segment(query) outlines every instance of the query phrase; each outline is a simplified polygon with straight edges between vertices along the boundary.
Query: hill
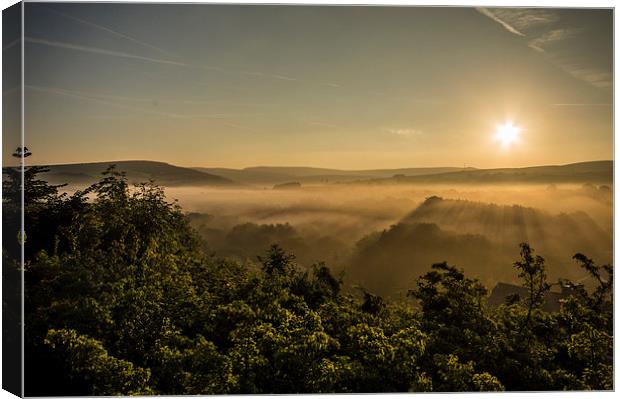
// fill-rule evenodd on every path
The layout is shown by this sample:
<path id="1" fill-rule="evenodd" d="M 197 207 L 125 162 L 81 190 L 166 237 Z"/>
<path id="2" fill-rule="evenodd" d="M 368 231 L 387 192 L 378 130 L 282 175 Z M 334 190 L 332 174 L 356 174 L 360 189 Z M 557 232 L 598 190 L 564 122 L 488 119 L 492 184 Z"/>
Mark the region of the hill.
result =
<path id="1" fill-rule="evenodd" d="M 50 172 L 40 175 L 51 184 L 59 184 L 66 183 L 74 185 L 85 185 L 93 183 L 99 180 L 102 172 L 106 170 L 109 165 L 116 164 L 117 170 L 126 172 L 129 182 L 134 183 L 143 182 L 152 179 L 159 185 L 168 186 L 227 186 L 236 184 L 231 180 L 214 174 L 199 171 L 189 168 L 179 167 L 163 162 L 135 160 L 137 161 L 116 161 L 89 163 L 67 164 L 49 165 Z"/>
<path id="2" fill-rule="evenodd" d="M 460 171 L 464 168 L 448 167 L 410 168 L 388 169 L 347 170 L 307 167 L 277 167 L 260 166 L 241 169 L 221 168 L 207 168 L 199 167 L 193 169 L 218 175 L 240 182 L 248 184 L 275 184 L 293 181 L 309 184 L 316 183 L 350 182 L 351 181 L 384 178 L 390 178 L 396 175 L 417 176 Z M 474 170 L 472 167 L 465 170 Z"/>
<path id="3" fill-rule="evenodd" d="M 588 215 L 582 212 L 553 214 L 538 209 L 514 205 L 498 205 L 488 203 L 430 197 L 396 224 L 383 231 L 370 234 L 358 242 L 348 273 L 354 281 L 383 295 L 404 291 L 425 271 L 428 264 L 443 261 L 462 267 L 471 275 L 481 278 L 488 286 L 500 281 L 514 282 L 514 271 L 510 266 L 518 253 L 518 244 L 525 241 L 536 245 L 537 252 L 547 259 L 550 280 L 554 280 L 560 277 L 581 278 L 583 274 L 575 265 L 570 254 L 584 253 L 601 263 L 612 262 L 613 243 L 611 236 L 600 228 Z"/>
<path id="4" fill-rule="evenodd" d="M 347 183 L 358 184 L 417 184 L 475 184 L 522 183 L 537 184 L 570 183 L 613 184 L 613 161 L 597 161 L 560 165 L 512 168 L 483 169 L 447 167 L 349 170 L 307 167 L 281 167 L 261 166 L 238 169 L 227 168 L 181 167 L 158 161 L 131 160 L 87 163 L 50 165 L 51 171 L 45 175 L 50 183 L 89 184 L 99 179 L 103 171 L 111 164 L 116 164 L 118 169 L 126 172 L 131 183 L 152 179 L 163 186 L 224 186 L 236 184 L 273 185 L 294 181 L 303 184 Z"/>
<path id="5" fill-rule="evenodd" d="M 507 248 L 524 241 L 536 242 L 539 250 L 549 254 L 557 253 L 563 257 L 567 253 L 585 252 L 601 260 L 610 261 L 612 243 L 610 235 L 602 229 L 585 212 L 578 212 L 553 214 L 534 208 L 517 205 L 499 205 L 488 203 L 430 197 L 403 219 L 400 223 L 434 223 L 444 229 L 462 233 L 483 235 Z"/>
<path id="6" fill-rule="evenodd" d="M 613 184 L 613 161 L 605 160 L 569 164 L 518 168 L 476 169 L 463 170 L 432 174 L 416 175 L 394 176 L 387 178 L 370 179 L 355 182 L 365 184 L 417 183 L 438 184 L 448 183 L 452 184 L 521 183 L 539 183 L 543 184 L 560 183 L 574 183 Z"/>

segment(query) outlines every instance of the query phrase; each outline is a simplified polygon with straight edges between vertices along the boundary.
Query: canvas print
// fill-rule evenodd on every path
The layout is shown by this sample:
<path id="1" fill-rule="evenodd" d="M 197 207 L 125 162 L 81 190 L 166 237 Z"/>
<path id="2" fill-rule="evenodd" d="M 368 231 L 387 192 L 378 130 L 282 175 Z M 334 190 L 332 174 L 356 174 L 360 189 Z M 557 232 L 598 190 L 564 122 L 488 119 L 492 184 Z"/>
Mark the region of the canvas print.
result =
<path id="1" fill-rule="evenodd" d="M 165 395 L 613 390 L 613 9 L 461 7 L 26 2 L 3 11 L 3 299 L 4 389 L 29 396 Z"/>

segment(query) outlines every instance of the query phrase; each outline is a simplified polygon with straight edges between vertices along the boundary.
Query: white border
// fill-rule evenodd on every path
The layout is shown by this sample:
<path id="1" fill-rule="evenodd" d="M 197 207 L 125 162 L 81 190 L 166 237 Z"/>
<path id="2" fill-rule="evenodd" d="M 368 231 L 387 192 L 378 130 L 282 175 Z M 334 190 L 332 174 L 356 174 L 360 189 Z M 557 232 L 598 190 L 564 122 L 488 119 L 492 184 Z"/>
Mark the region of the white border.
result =
<path id="1" fill-rule="evenodd" d="M 555 0 L 525 1 L 505 0 L 499 1 L 477 0 L 473 3 L 466 0 L 436 1 L 378 0 L 371 1 L 357 0 L 316 0 L 310 1 L 290 0 L 283 2 L 259 0 L 232 1 L 228 0 L 190 1 L 159 0 L 143 1 L 107 1 L 81 0 L 72 2 L 88 3 L 114 2 L 123 3 L 180 3 L 209 4 L 277 4 L 310 5 L 363 5 L 386 6 L 455 6 L 472 7 L 476 6 L 525 7 L 595 8 L 615 8 L 615 3 L 610 0 L 591 0 L 587 1 L 579 0 Z M 482 397 L 493 399 L 508 395 L 512 398 L 530 398 L 541 393 L 525 393 L 508 392 L 502 393 L 426 394 L 438 398 L 447 398 L 456 395 L 467 395 L 471 397 Z M 544 395 L 565 399 L 592 397 L 603 397 L 608 398 L 615 397 L 615 392 L 551 392 Z M 618 266 L 618 253 L 616 249 L 620 240 L 615 233 L 619 225 L 614 206 L 614 264 Z M 615 28 L 615 14 L 614 17 L 614 77 L 618 76 L 618 65 L 615 58 L 617 45 L 620 36 Z M 618 369 L 616 360 L 619 355 L 619 350 L 616 340 L 614 340 L 614 379 L 616 388 L 618 381 Z M 614 101 L 614 161 L 618 143 L 615 139 L 615 124 L 618 107 Z M 408 396 L 417 394 L 377 394 L 373 397 L 389 398 L 395 395 L 402 396 Z M 13 5 L 17 1 L 5 0 L 0 0 L 0 4 L 3 9 Z M 252 399 L 275 395 L 245 395 L 238 397 Z M 15 397 L 5 391 L 0 391 L 0 399 Z M 618 163 L 614 162 L 614 176 L 618 176 L 620 169 Z M 319 397 L 333 399 L 344 395 L 333 395 L 327 394 Z M 24 98 L 22 88 L 22 131 L 24 127 L 23 113 Z M 614 295 L 618 299 L 618 285 L 616 276 Z M 614 331 L 618 331 L 618 318 L 614 318 Z M 355 394 L 346 397 L 364 397 L 369 395 Z M 614 84 L 614 100 L 618 91 L 618 87 Z M 614 205 L 617 191 L 617 187 L 614 183 Z M 277 395 L 285 397 L 296 397 L 300 395 Z M 27 2 L 45 2 L 37 0 L 30 0 Z M 73 1 L 47 1 L 51 2 L 71 2 Z M 164 398 L 172 398 L 175 396 L 160 396 Z M 1 361 L 0 363 L 0 383 L 1 379 Z M 233 395 L 229 395 L 225 397 L 237 397 Z M 318 395 L 302 395 L 306 396 L 320 396 Z M 1 100 L 0 98 L 0 114 L 1 112 Z M 24 53 L 22 47 L 22 58 Z"/>

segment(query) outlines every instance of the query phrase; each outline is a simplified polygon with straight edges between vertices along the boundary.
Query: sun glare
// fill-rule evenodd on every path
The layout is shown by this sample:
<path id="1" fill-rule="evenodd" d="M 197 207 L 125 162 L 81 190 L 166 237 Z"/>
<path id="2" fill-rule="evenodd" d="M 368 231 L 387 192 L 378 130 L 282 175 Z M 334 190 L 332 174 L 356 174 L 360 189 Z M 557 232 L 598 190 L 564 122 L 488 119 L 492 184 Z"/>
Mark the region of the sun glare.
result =
<path id="1" fill-rule="evenodd" d="M 500 142 L 503 147 L 509 147 L 513 144 L 518 141 L 520 134 L 521 130 L 518 126 L 514 126 L 512 122 L 507 122 L 497 127 L 495 135 L 495 139 Z"/>

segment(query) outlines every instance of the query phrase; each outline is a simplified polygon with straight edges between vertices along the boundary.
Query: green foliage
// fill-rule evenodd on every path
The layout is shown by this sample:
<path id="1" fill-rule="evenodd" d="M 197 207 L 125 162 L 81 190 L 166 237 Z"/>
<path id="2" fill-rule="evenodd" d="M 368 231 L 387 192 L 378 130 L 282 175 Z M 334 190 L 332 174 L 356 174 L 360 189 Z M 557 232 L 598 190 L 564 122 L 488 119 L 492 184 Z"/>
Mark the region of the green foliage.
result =
<path id="1" fill-rule="evenodd" d="M 557 322 L 563 335 L 558 341 L 558 350 L 569 361 L 567 371 L 573 375 L 581 389 L 613 389 L 613 267 L 609 265 L 598 266 L 592 260 L 581 254 L 577 254 L 573 257 L 579 264 L 596 282 L 595 288 L 589 292 L 581 285 L 564 280 L 560 282 L 574 294 L 564 301 L 561 311 L 557 316 Z"/>
<path id="2" fill-rule="evenodd" d="M 429 347 L 429 354 L 441 353 L 458 355 L 462 359 L 473 360 L 477 361 L 480 354 L 489 344 L 488 340 L 493 328 L 493 322 L 489 318 L 484 308 L 484 301 L 488 291 L 476 280 L 465 278 L 464 271 L 448 265 L 444 262 L 432 265 L 432 270 L 419 278 L 417 289 L 410 291 L 409 295 L 417 299 L 421 305 L 422 311 L 420 315 L 423 330 L 431 336 Z M 433 364 L 435 359 L 428 358 L 426 363 Z"/>
<path id="3" fill-rule="evenodd" d="M 524 285 L 528 290 L 528 296 L 525 300 L 525 304 L 527 308 L 527 315 L 520 329 L 521 332 L 531 321 L 532 312 L 543 307 L 545 294 L 549 291 L 550 287 L 547 281 L 544 258 L 538 255 L 534 256 L 533 251 L 527 243 L 521 243 L 521 260 L 514 263 L 514 267 L 519 271 L 518 276 L 523 279 Z"/>
<path id="4" fill-rule="evenodd" d="M 44 342 L 49 346 L 70 365 L 72 378 L 89 381 L 92 388 L 90 395 L 145 395 L 153 393 L 148 384 L 150 377 L 150 371 L 135 366 L 130 362 L 111 357 L 99 341 L 79 334 L 74 330 L 58 330 L 50 329 Z"/>
<path id="5" fill-rule="evenodd" d="M 302 271 L 291 254 L 275 244 L 259 260 L 261 268 L 252 268 L 206 254 L 178 204 L 167 202 L 163 190 L 151 182 L 130 187 L 124 175 L 112 167 L 105 171 L 101 181 L 69 198 L 39 184 L 34 170 L 31 178 L 36 206 L 26 208 L 27 216 L 44 228 L 35 240 L 27 240 L 30 252 L 25 265 L 26 291 L 26 394 L 31 396 L 58 395 L 210 394 L 273 393 L 542 390 L 612 389 L 612 315 L 613 267 L 597 265 L 582 254 L 574 257 L 598 285 L 590 290 L 569 281 L 560 282 L 574 293 L 563 301 L 560 313 L 547 313 L 541 309 L 548 287 L 544 258 L 534 255 L 527 243 L 521 246 L 521 259 L 514 264 L 529 295 L 492 310 L 486 306 L 487 289 L 458 268 L 440 262 L 419 278 L 409 297 L 417 303 L 386 301 L 371 292 L 349 293 L 324 262 Z"/>
<path id="6" fill-rule="evenodd" d="M 475 373 L 474 368 L 474 363 L 470 361 L 464 364 L 460 362 L 458 356 L 452 355 L 435 354 L 434 359 L 437 369 L 437 375 L 436 382 L 433 386 L 435 391 L 442 392 L 492 391 L 502 391 L 505 389 L 498 379 L 487 372 L 479 373 Z"/>
<path id="7" fill-rule="evenodd" d="M 44 166 L 25 166 L 25 159 L 33 154 L 26 148 L 18 147 L 12 155 L 19 160 L 20 166 L 4 168 L 2 189 L 3 195 L 3 233 L 5 238 L 3 242 L 3 250 L 13 259 L 21 259 L 21 247 L 24 243 L 24 251 L 26 259 L 29 259 L 41 249 L 52 251 L 54 247 L 56 227 L 64 222 L 73 215 L 72 210 L 80 205 L 75 198 L 66 198 L 66 195 L 58 193 L 58 189 L 65 185 L 50 185 L 46 181 L 39 179 L 37 175 L 50 171 Z M 24 230 L 22 234 L 22 210 L 24 219 Z"/>

